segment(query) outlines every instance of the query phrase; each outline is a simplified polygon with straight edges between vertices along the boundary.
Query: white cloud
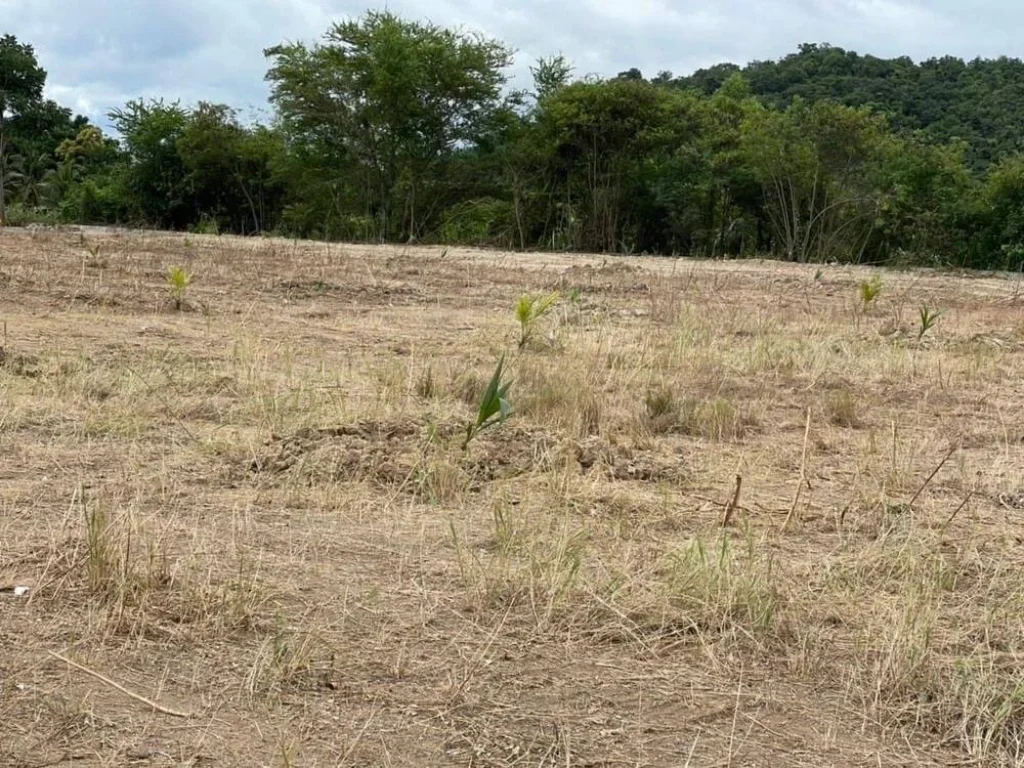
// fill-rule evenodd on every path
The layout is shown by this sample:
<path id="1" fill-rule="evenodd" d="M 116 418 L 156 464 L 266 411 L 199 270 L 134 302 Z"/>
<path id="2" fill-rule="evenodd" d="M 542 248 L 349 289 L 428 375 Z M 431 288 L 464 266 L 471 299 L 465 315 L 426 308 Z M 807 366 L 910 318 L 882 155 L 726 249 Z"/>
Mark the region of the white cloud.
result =
<path id="1" fill-rule="evenodd" d="M 388 0 L 388 8 L 407 17 L 474 29 L 504 40 L 519 51 L 514 72 L 520 85 L 528 85 L 528 67 L 538 56 L 561 52 L 576 62 L 578 74 L 612 74 L 636 66 L 649 76 L 665 69 L 682 74 L 716 62 L 773 58 L 792 52 L 802 42 L 824 42 L 879 56 L 909 55 L 916 59 L 949 54 L 967 58 L 1021 54 L 1016 32 L 1024 23 L 1024 5 L 1008 0 L 933 0 L 721 0 L 717 3 L 694 0 L 573 0 L 528 0 L 513 6 L 497 0 Z M 34 45 L 49 76 L 49 95 L 102 123 L 106 112 L 132 98 L 162 96 L 192 104 L 201 99 L 229 103 L 242 109 L 266 107 L 264 48 L 285 40 L 317 40 L 333 20 L 361 14 L 367 7 L 352 0 L 75 0 L 0 0 L 0 33 L 11 32 Z"/>

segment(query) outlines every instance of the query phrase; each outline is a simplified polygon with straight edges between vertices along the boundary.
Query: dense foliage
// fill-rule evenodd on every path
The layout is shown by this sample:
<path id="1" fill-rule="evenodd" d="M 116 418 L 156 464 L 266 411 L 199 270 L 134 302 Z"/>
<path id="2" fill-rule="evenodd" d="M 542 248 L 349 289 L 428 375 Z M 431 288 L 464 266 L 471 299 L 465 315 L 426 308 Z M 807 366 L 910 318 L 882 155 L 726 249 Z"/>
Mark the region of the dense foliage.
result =
<path id="1" fill-rule="evenodd" d="M 742 69 L 734 64 L 722 64 L 696 72 L 691 76 L 672 80 L 670 75 L 661 76 L 679 88 L 693 88 L 709 95 L 733 74 L 739 73 L 749 82 L 752 92 L 772 107 L 785 108 L 797 98 L 812 102 L 834 100 L 849 106 L 869 106 L 889 117 L 894 129 L 921 129 L 932 139 L 943 143 L 958 139 L 967 142 L 969 164 L 979 171 L 1009 154 L 1024 150 L 1024 138 L 1019 127 L 1024 123 L 1024 61 L 1004 57 L 994 60 L 975 59 L 969 62 L 950 56 L 929 59 L 917 64 L 907 57 L 882 59 L 827 45 L 804 44 L 796 52 L 777 61 L 756 61 Z"/>
<path id="2" fill-rule="evenodd" d="M 1024 160 L 1018 128 L 1024 115 L 1024 64 L 1018 61 L 884 60 L 810 44 L 779 61 L 714 67 L 680 79 L 664 73 L 649 82 L 635 68 L 610 79 L 576 79 L 567 60 L 555 56 L 535 63 L 531 93 L 509 90 L 507 78 L 512 52 L 496 40 L 373 12 L 333 26 L 318 44 L 289 43 L 265 51 L 274 119 L 271 125 L 248 124 L 226 105 L 134 100 L 110 113 L 117 141 L 42 96 L 46 77 L 31 46 L 0 36 L 0 220 L 140 224 L 176 229 L 375 241 L 459 243 L 516 248 L 637 252 L 715 257 L 769 255 L 789 260 L 945 264 L 1018 269 L 1024 266 Z"/>

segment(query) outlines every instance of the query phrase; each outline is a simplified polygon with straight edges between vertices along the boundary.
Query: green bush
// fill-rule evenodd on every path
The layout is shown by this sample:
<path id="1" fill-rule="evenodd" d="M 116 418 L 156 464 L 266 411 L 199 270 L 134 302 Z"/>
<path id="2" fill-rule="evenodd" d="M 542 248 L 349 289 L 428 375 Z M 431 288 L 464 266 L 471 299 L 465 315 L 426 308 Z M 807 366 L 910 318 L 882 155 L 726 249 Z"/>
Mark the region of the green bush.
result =
<path id="1" fill-rule="evenodd" d="M 35 224 L 52 226 L 60 223 L 58 212 L 44 207 L 33 208 L 16 201 L 6 208 L 6 225 L 16 227 L 27 226 Z"/>
<path id="2" fill-rule="evenodd" d="M 511 247 L 514 243 L 514 215 L 510 203 L 492 198 L 483 198 L 460 203 L 451 208 L 444 214 L 441 232 L 442 241 L 447 244 L 486 245 L 495 245 L 503 247 Z"/>

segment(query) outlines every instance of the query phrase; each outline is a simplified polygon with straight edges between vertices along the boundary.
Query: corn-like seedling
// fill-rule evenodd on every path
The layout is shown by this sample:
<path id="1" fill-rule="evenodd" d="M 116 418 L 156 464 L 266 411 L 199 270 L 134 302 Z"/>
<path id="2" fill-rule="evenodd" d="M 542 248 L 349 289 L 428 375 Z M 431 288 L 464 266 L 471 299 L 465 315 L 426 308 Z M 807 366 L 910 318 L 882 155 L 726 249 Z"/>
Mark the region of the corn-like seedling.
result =
<path id="1" fill-rule="evenodd" d="M 876 275 L 869 280 L 861 282 L 859 286 L 859 295 L 864 305 L 866 306 L 875 300 L 881 292 L 883 285 L 881 278 Z"/>
<path id="2" fill-rule="evenodd" d="M 177 266 L 172 266 L 168 268 L 166 279 L 171 297 L 177 310 L 181 309 L 189 285 L 192 279 L 192 275 L 184 268 Z"/>
<path id="3" fill-rule="evenodd" d="M 940 310 L 933 310 L 926 306 L 922 306 L 919 311 L 920 321 L 920 326 L 917 338 L 919 342 L 923 337 L 935 324 L 944 312 Z"/>
<path id="4" fill-rule="evenodd" d="M 515 308 L 516 318 L 520 324 L 520 336 L 518 344 L 521 349 L 528 343 L 532 336 L 534 328 L 538 320 L 552 308 L 559 298 L 559 294 L 557 291 L 545 297 L 532 297 L 524 294 L 518 301 Z"/>
<path id="5" fill-rule="evenodd" d="M 463 450 L 467 449 L 471 440 L 488 427 L 502 423 L 511 415 L 511 406 L 507 398 L 507 394 L 511 385 L 511 381 L 503 381 L 505 358 L 503 354 L 494 373 L 481 398 L 476 419 L 467 426 L 466 437 L 463 443 Z"/>

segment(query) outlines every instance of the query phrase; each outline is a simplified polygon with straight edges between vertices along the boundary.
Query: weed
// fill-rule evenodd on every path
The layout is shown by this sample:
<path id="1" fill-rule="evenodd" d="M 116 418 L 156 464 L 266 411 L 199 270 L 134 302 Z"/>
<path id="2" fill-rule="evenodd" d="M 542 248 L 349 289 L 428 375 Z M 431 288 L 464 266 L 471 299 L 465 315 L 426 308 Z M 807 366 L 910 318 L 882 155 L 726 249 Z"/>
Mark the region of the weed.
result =
<path id="1" fill-rule="evenodd" d="M 775 587 L 773 575 L 774 565 L 771 555 L 761 555 L 752 539 L 741 557 L 736 555 L 730 537 L 723 535 L 712 549 L 698 538 L 679 552 L 671 553 L 668 558 L 668 583 L 674 603 L 698 629 L 715 632 L 727 632 L 736 625 L 756 635 L 768 633 L 775 624 L 780 606 L 780 598 Z"/>
<path id="2" fill-rule="evenodd" d="M 940 723 L 955 737 L 976 760 L 1004 764 L 1019 765 L 1024 757 L 1024 676 L 1016 669 L 1000 669 L 987 662 L 971 659 L 958 661 L 952 674 L 944 701 L 940 699 L 938 709 L 945 722 Z M 998 758 L 1010 758 L 1008 763 L 1001 762 Z"/>
<path id="3" fill-rule="evenodd" d="M 650 391 L 645 398 L 645 405 L 648 428 L 654 433 L 678 433 L 718 441 L 741 437 L 754 422 L 752 418 L 742 413 L 728 399 L 719 397 L 704 401 L 678 397 L 668 389 Z"/>
<path id="4" fill-rule="evenodd" d="M 480 393 L 486 384 L 482 376 L 472 371 L 466 371 L 453 377 L 450 382 L 451 392 L 460 400 L 466 404 L 475 407 L 479 404 Z"/>
<path id="5" fill-rule="evenodd" d="M 86 572 L 88 588 L 94 593 L 106 595 L 117 585 L 117 577 L 120 570 L 120 561 L 117 555 L 117 548 L 112 536 L 112 530 L 103 507 L 98 505 L 86 506 L 83 501 L 83 511 L 85 515 L 86 535 Z"/>
<path id="6" fill-rule="evenodd" d="M 258 650 L 254 661 L 246 678 L 246 688 L 249 698 L 253 699 L 260 695 L 279 693 L 282 689 L 296 682 L 311 671 L 315 647 L 314 638 L 307 633 L 294 631 L 284 626 L 278 621 Z"/>
<path id="7" fill-rule="evenodd" d="M 830 393 L 825 403 L 825 411 L 829 423 L 835 426 L 855 428 L 861 424 L 858 414 L 858 404 L 855 396 L 846 390 L 839 390 Z"/>
<path id="8" fill-rule="evenodd" d="M 719 441 L 742 437 L 750 426 L 754 425 L 754 420 L 741 412 L 732 402 L 725 398 L 719 397 L 704 401 L 684 400 L 679 425 L 681 431 L 686 434 L 712 440 Z"/>
<path id="9" fill-rule="evenodd" d="M 415 391 L 418 396 L 425 399 L 433 399 L 438 393 L 438 388 L 437 383 L 433 374 L 433 367 L 428 365 L 415 382 Z"/>
<path id="10" fill-rule="evenodd" d="M 517 410 L 523 416 L 544 424 L 551 428 L 568 428 L 577 436 L 582 437 L 599 433 L 604 409 L 599 388 L 588 381 L 584 371 L 556 369 L 546 363 L 535 364 L 525 360 L 518 373 L 519 393 L 517 400 Z"/>
<path id="11" fill-rule="evenodd" d="M 196 233 L 202 235 L 211 235 L 220 236 L 220 231 L 219 222 L 213 217 L 203 214 L 199 222 L 194 225 L 193 230 Z"/>
<path id="12" fill-rule="evenodd" d="M 681 403 L 670 389 L 663 388 L 647 392 L 645 399 L 645 407 L 648 424 L 652 432 L 658 433 L 671 431 L 678 425 L 681 408 Z"/>

